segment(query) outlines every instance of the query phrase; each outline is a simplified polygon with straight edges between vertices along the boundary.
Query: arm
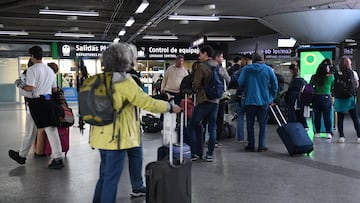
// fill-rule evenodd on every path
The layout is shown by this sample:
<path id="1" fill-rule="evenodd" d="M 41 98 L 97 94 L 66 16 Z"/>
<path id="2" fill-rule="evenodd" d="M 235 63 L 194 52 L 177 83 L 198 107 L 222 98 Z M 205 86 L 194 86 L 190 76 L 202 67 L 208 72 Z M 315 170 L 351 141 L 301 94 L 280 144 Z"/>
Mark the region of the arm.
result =
<path id="1" fill-rule="evenodd" d="M 26 91 L 31 92 L 36 88 L 34 87 L 29 85 L 25 85 L 22 89 Z"/>
<path id="2" fill-rule="evenodd" d="M 116 101 L 117 105 L 115 106 L 122 106 L 124 101 L 127 101 L 133 105 L 145 110 L 155 113 L 161 113 L 169 111 L 172 112 L 180 112 L 181 108 L 180 107 L 176 105 L 172 105 L 168 102 L 152 98 L 152 97 L 147 94 L 139 87 L 138 86 L 135 81 L 131 78 L 131 81 L 130 79 L 126 81 L 114 85 L 117 91 L 114 94 L 115 103 Z M 121 90 L 125 89 L 129 91 L 119 91 L 117 90 Z"/>
<path id="3" fill-rule="evenodd" d="M 356 71 L 353 71 L 354 79 L 354 81 L 356 89 L 359 87 L 359 77 Z"/>
<path id="4" fill-rule="evenodd" d="M 162 80 L 161 86 L 161 90 L 159 91 L 164 92 L 165 92 L 165 88 L 167 83 L 169 73 L 170 67 L 165 71 L 164 76 Z"/>
<path id="5" fill-rule="evenodd" d="M 277 95 L 278 91 L 278 85 L 277 78 L 274 72 L 271 69 L 270 74 L 271 74 L 270 79 L 271 88 L 270 89 L 270 93 L 272 97 L 272 101 Z"/>
<path id="6" fill-rule="evenodd" d="M 238 85 L 238 88 L 244 89 L 245 87 L 245 83 L 246 73 L 243 69 L 243 71 L 241 71 L 239 76 L 238 77 L 237 81 Z"/>

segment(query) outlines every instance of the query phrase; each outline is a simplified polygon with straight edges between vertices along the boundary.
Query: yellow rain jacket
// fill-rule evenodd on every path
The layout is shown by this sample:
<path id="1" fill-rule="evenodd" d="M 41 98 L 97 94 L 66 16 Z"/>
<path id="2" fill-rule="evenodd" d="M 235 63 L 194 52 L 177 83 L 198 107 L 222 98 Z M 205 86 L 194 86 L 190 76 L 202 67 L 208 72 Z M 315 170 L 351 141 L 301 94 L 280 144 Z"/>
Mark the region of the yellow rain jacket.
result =
<path id="1" fill-rule="evenodd" d="M 112 80 L 113 84 L 113 99 L 114 97 L 113 106 L 117 112 L 126 102 L 128 102 L 121 113 L 116 119 L 115 126 L 114 123 L 104 126 L 91 126 L 90 137 L 90 146 L 94 148 L 109 150 L 130 149 L 128 148 L 140 147 L 140 127 L 139 108 L 155 113 L 162 113 L 167 111 L 171 108 L 168 102 L 154 99 L 145 93 L 132 78 L 129 74 L 114 72 Z"/>

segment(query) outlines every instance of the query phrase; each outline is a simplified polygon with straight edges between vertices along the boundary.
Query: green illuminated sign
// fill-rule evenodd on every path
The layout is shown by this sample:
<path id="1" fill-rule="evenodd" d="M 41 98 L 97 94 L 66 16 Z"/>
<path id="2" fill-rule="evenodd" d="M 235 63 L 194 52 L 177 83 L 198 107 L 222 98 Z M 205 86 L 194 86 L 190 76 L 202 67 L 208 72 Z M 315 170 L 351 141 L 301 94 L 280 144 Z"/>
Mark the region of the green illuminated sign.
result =
<path id="1" fill-rule="evenodd" d="M 300 77 L 304 78 L 307 82 L 310 82 L 311 76 L 316 73 L 319 64 L 326 58 L 331 59 L 333 58 L 333 51 L 329 50 L 320 50 L 316 51 L 300 51 Z"/>

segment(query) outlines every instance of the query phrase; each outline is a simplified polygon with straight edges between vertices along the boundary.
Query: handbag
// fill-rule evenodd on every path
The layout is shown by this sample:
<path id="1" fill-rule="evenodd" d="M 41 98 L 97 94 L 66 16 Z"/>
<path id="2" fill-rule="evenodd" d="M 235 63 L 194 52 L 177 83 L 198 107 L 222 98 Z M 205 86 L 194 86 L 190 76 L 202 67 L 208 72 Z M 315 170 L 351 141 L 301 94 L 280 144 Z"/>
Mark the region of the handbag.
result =
<path id="1" fill-rule="evenodd" d="M 59 107 L 61 108 L 64 113 L 59 115 L 60 125 L 62 127 L 69 127 L 73 125 L 74 125 L 75 119 L 74 120 L 74 115 L 71 108 L 65 105 L 60 105 Z"/>

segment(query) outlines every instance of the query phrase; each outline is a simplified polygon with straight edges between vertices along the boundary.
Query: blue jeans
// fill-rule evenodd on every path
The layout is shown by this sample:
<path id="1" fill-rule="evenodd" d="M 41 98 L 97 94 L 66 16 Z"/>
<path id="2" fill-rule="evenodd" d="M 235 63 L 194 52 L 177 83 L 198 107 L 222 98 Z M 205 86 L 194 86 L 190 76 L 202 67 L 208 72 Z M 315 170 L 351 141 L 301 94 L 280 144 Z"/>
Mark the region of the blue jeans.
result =
<path id="1" fill-rule="evenodd" d="M 259 129 L 260 127 L 259 134 L 259 144 L 258 148 L 262 149 L 266 147 L 266 127 L 267 123 L 268 109 L 269 109 L 268 104 L 261 106 L 249 105 L 245 107 L 246 109 L 246 117 L 248 136 L 248 146 L 254 148 L 255 148 L 255 139 L 254 130 L 255 118 L 256 116 L 259 123 Z"/>
<path id="2" fill-rule="evenodd" d="M 304 116 L 304 106 L 300 106 L 300 110 L 296 110 L 294 107 L 294 105 L 288 105 L 288 121 L 286 122 L 300 122 L 303 126 L 304 128 L 308 128 L 307 122 L 305 117 Z"/>
<path id="3" fill-rule="evenodd" d="M 133 190 L 139 189 L 143 187 L 142 169 L 143 155 L 142 146 L 138 147 L 132 148 L 126 150 L 128 155 L 129 167 L 129 173 L 131 184 Z"/>
<path id="4" fill-rule="evenodd" d="M 93 199 L 93 203 L 115 203 L 116 201 L 117 191 L 118 185 L 123 168 L 126 152 L 126 150 L 105 150 L 99 149 L 101 159 L 100 166 L 100 171 L 99 178 L 97 182 Z"/>
<path id="5" fill-rule="evenodd" d="M 211 156 L 213 155 L 214 147 L 215 149 L 216 133 L 216 123 L 218 108 L 218 104 L 216 103 L 204 102 L 206 103 L 197 104 L 194 108 L 192 116 L 187 127 L 188 129 L 188 133 L 189 137 L 191 140 L 191 146 L 190 144 L 192 156 L 193 155 L 201 155 L 200 152 L 202 151 L 203 145 L 203 135 L 198 133 L 197 132 L 199 128 L 199 124 L 200 126 L 203 119 L 206 119 L 208 123 L 209 137 L 208 146 L 208 150 L 207 154 Z"/>
<path id="6" fill-rule="evenodd" d="M 245 107 L 240 103 L 242 102 L 238 102 L 237 105 L 237 140 L 240 141 L 244 141 L 244 121 L 245 111 Z"/>
<path id="7" fill-rule="evenodd" d="M 323 117 L 326 133 L 330 133 L 332 132 L 331 125 L 331 110 L 332 106 L 331 97 L 330 95 L 314 95 L 313 103 L 314 119 L 314 123 L 316 132 L 314 133 L 320 133 L 321 125 L 321 116 Z"/>
<path id="8" fill-rule="evenodd" d="M 349 110 L 349 113 L 352 119 L 354 126 L 355 129 L 357 134 L 357 137 L 360 137 L 360 126 L 358 114 L 358 109 L 356 104 L 355 107 L 356 108 Z M 337 122 L 339 134 L 340 137 L 344 137 L 343 127 L 343 123 L 345 115 L 345 113 L 343 112 L 337 112 L 338 118 Z"/>

